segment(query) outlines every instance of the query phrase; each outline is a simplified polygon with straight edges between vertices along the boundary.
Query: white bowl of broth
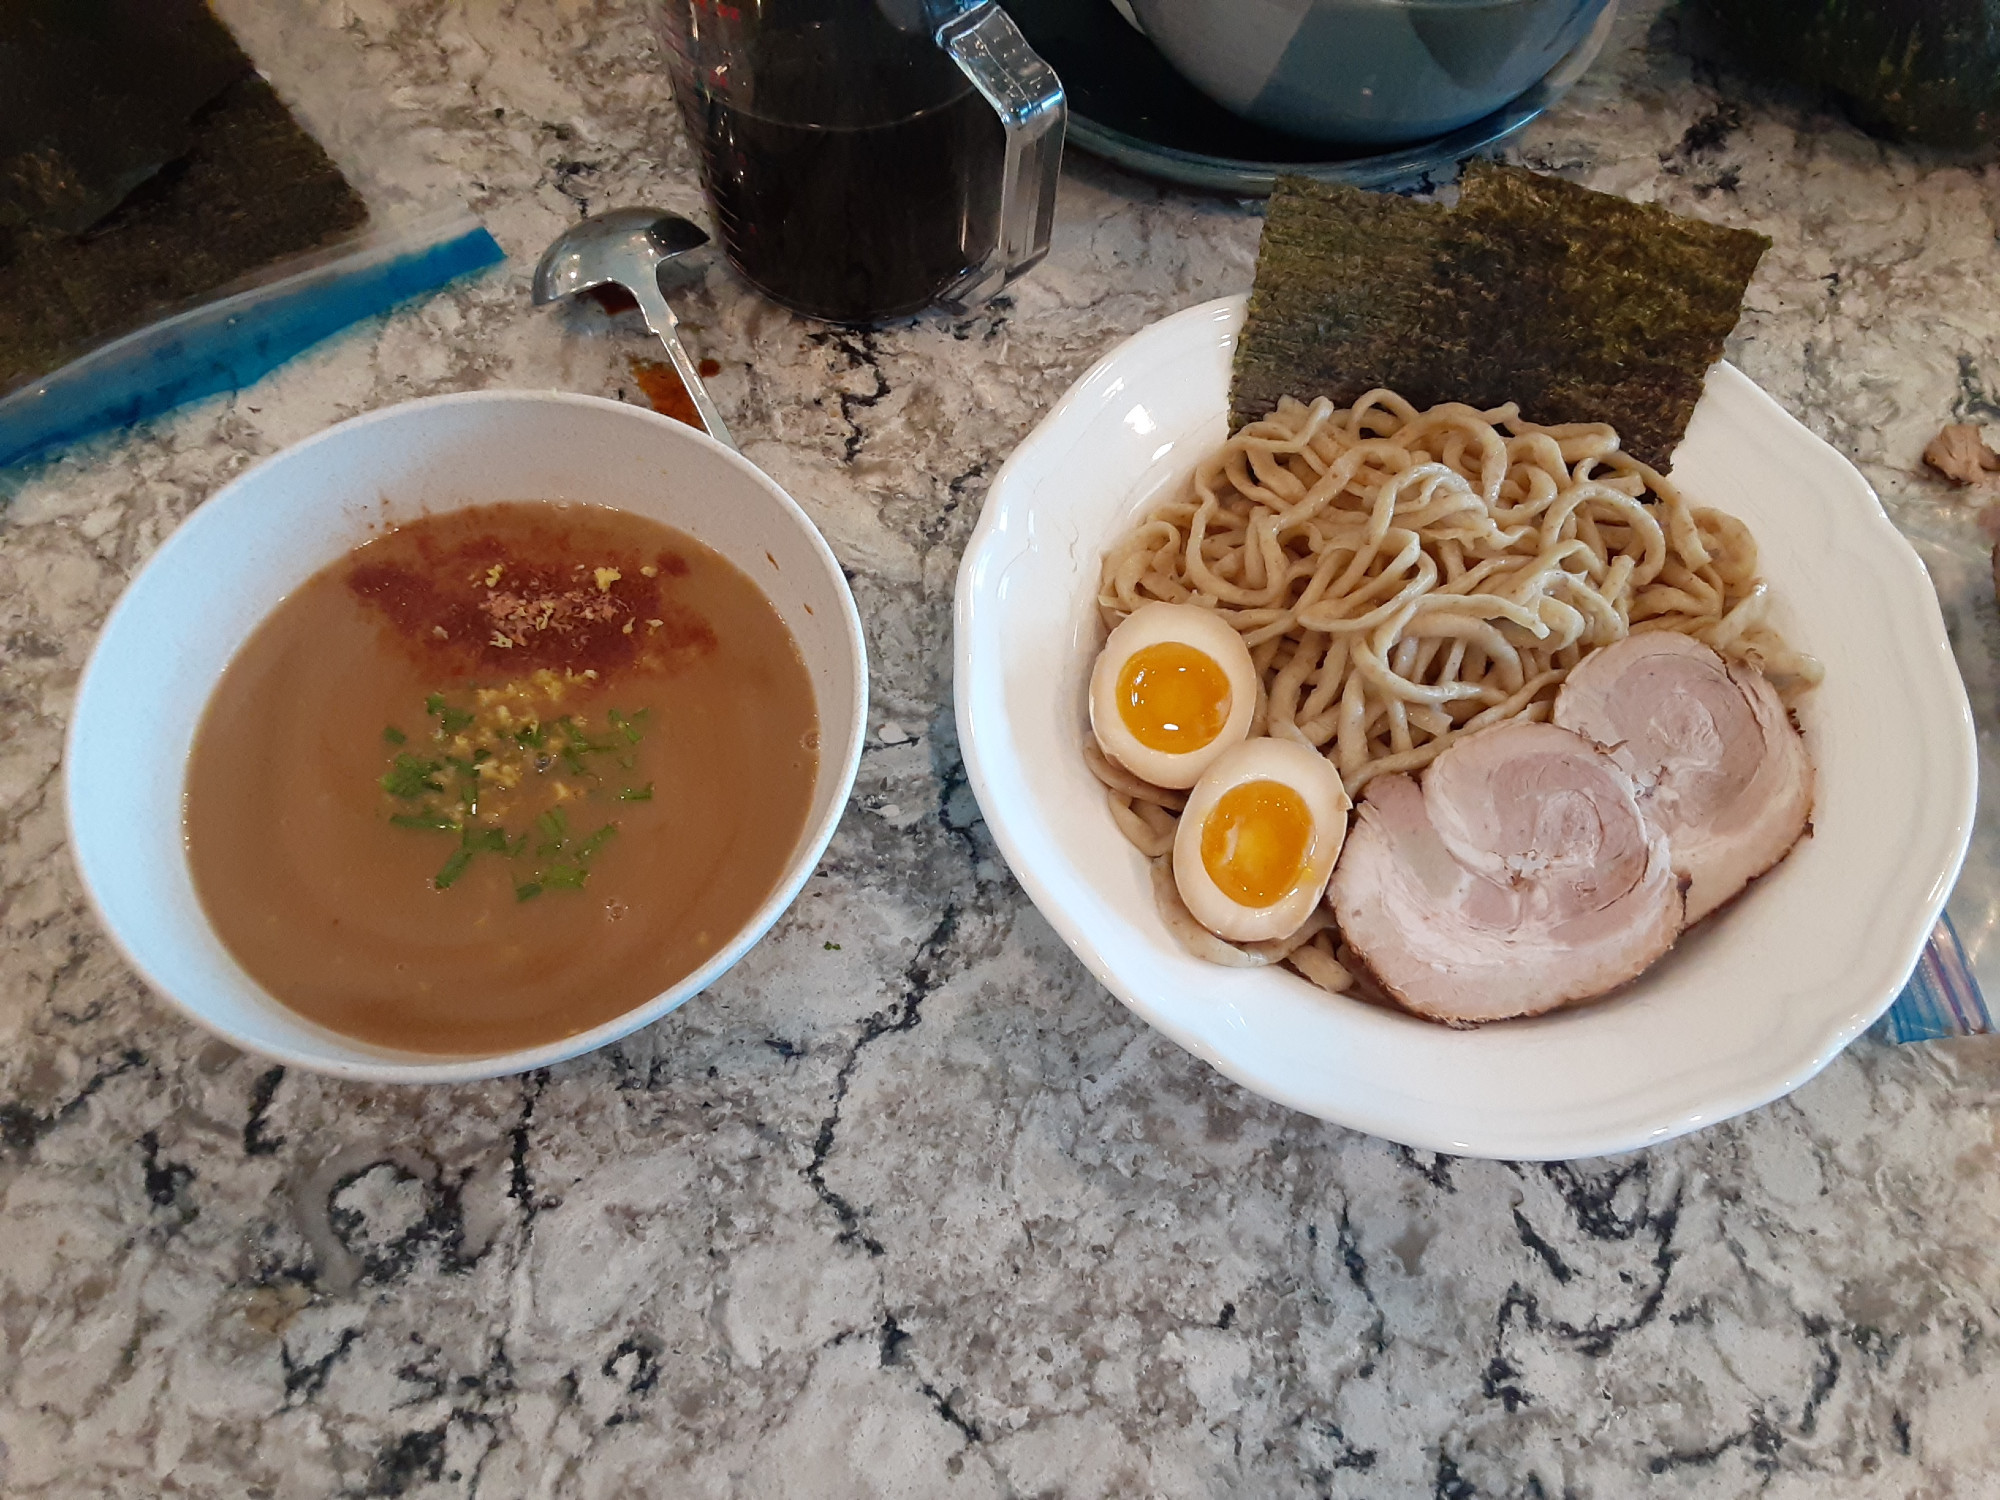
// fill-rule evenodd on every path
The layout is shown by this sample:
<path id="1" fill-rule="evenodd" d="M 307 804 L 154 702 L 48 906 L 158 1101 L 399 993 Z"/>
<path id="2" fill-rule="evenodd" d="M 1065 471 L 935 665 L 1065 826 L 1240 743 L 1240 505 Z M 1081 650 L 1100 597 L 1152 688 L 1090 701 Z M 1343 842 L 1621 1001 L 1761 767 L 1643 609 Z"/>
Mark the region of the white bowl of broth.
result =
<path id="1" fill-rule="evenodd" d="M 608 1043 L 670 1012 L 732 966 L 778 919 L 811 875 L 840 817 L 858 765 L 866 708 L 866 650 L 851 593 L 827 544 L 795 501 L 741 456 L 667 417 L 595 397 L 502 391 L 432 398 L 385 409 L 333 427 L 241 475 L 194 512 L 137 576 L 107 621 L 79 687 L 66 758 L 73 857 L 104 924 L 148 985 L 203 1025 L 248 1051 L 327 1074 L 383 1081 L 456 1081 L 539 1067 Z"/>

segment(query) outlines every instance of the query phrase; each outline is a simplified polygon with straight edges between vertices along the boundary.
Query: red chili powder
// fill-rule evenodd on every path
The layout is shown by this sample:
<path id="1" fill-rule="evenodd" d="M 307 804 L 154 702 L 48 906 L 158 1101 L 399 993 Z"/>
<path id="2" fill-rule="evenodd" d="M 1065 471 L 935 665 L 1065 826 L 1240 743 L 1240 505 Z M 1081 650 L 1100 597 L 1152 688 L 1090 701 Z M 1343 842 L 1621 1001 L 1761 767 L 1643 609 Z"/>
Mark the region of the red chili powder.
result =
<path id="1" fill-rule="evenodd" d="M 591 547 L 586 556 L 554 526 L 536 525 L 466 530 L 474 511 L 416 522 L 371 543 L 354 559 L 346 579 L 351 591 L 381 612 L 405 646 L 436 669 L 453 676 L 514 678 L 539 669 L 597 673 L 600 679 L 631 665 L 670 669 L 676 657 L 709 653 L 717 644 L 713 631 L 696 611 L 664 594 L 662 583 L 688 573 L 688 561 L 670 549 L 651 555 Z"/>

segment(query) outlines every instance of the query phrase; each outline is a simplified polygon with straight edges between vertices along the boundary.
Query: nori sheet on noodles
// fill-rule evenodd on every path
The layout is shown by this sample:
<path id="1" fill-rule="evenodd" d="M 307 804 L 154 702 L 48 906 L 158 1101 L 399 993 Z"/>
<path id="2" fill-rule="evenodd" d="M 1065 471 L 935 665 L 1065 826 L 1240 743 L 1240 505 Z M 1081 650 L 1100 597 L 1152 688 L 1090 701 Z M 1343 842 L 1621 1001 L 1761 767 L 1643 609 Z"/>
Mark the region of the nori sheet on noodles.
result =
<path id="1" fill-rule="evenodd" d="M 1516 400 L 1527 418 L 1546 423 L 1605 420 L 1617 427 L 1625 450 L 1664 470 L 1700 396 L 1706 370 L 1720 355 L 1767 237 L 1676 215 L 1520 169 L 1481 161 L 1465 168 L 1455 209 L 1296 178 L 1282 178 L 1271 198 L 1246 327 L 1237 345 L 1231 394 L 1231 429 L 1263 416 L 1285 395 L 1350 402 L 1377 385 L 1392 388 L 1420 407 L 1453 400 L 1486 407 Z"/>

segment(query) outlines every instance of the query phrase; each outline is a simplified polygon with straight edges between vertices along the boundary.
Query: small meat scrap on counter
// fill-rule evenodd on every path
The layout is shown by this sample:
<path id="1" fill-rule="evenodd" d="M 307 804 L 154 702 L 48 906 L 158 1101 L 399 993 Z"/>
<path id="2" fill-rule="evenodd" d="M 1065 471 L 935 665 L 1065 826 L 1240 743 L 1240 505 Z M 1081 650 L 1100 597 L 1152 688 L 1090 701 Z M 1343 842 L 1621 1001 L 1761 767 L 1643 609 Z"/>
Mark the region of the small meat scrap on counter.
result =
<path id="1" fill-rule="evenodd" d="M 2000 454 L 1988 445 L 1980 426 L 1970 423 L 1946 424 L 1923 452 L 1923 459 L 1927 465 L 1955 485 L 2000 493 Z M 2000 505 L 1988 506 L 1980 517 L 1982 528 L 1991 536 L 2000 536 Z M 2000 601 L 2000 545 L 1996 545 L 1991 558 L 1996 601 Z"/>
<path id="2" fill-rule="evenodd" d="M 1945 478 L 1960 486 L 2000 487 L 2000 455 L 1987 445 L 1979 426 L 1969 423 L 1946 424 L 1923 452 L 1923 459 L 1926 464 Z"/>

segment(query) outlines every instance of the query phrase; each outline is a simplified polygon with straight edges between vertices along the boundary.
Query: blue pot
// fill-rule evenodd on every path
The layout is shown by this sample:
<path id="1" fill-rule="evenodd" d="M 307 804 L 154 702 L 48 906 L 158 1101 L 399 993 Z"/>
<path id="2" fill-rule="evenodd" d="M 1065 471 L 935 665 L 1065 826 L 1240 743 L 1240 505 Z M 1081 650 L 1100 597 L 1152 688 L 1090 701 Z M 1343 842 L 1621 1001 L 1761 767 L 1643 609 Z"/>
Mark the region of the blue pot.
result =
<path id="1" fill-rule="evenodd" d="M 1613 0 L 1127 0 L 1137 22 L 1179 71 L 1222 106 L 1267 127 L 1330 142 L 1389 145 L 1420 140 L 1452 130 L 1493 112 L 1537 82 L 1582 40 Z"/>

